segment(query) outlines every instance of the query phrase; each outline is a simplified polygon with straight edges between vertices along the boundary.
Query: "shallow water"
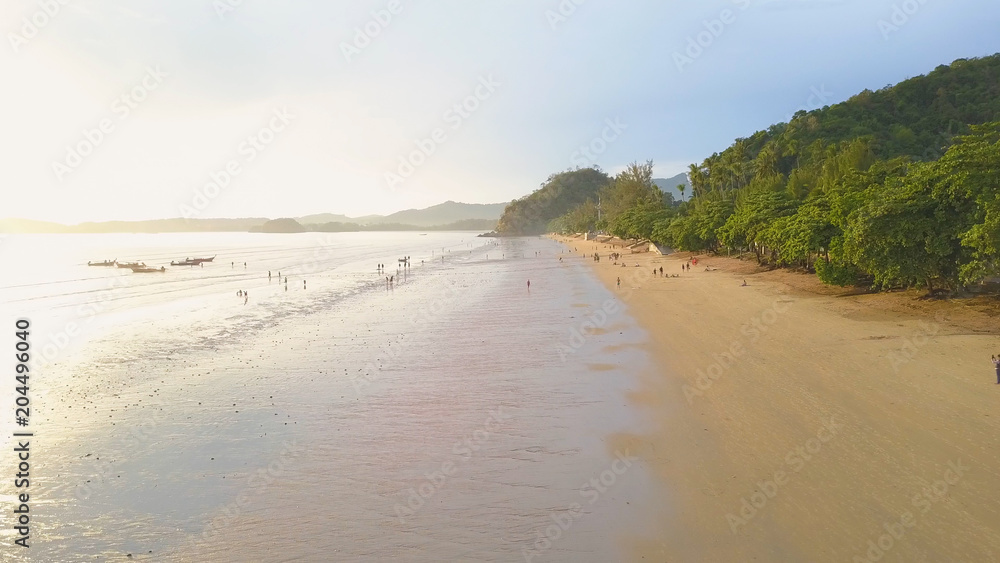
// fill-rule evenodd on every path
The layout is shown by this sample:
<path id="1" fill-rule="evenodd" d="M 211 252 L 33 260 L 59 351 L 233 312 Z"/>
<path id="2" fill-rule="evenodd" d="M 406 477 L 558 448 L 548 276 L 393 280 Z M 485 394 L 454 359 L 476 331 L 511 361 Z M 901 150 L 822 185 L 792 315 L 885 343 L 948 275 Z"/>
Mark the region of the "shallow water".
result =
<path id="1" fill-rule="evenodd" d="M 620 561 L 620 537 L 642 530 L 643 493 L 650 485 L 639 463 L 624 452 L 609 451 L 608 435 L 636 427 L 624 397 L 647 360 L 634 344 L 646 338 L 624 311 L 615 310 L 590 337 L 572 337 L 611 296 L 581 264 L 557 261 L 561 246 L 546 239 L 481 240 L 468 233 L 349 233 L 289 235 L 215 234 L 10 236 L 0 249 L 3 260 L 40 264 L 0 283 L 4 324 L 29 317 L 37 363 L 32 380 L 32 543 L 29 561 L 161 560 L 166 561 L 435 561 Z M 216 254 L 216 261 L 201 268 L 171 268 L 165 274 L 133 274 L 127 270 L 86 267 L 86 260 L 141 259 L 153 267 L 179 258 Z M 412 266 L 390 290 L 374 266 L 380 261 L 396 276 L 397 257 L 411 255 Z M 11 555 L 11 513 L 3 511 L 3 552 Z M 3 456 L 0 472 L 13 475 L 11 456 Z M 4 416 L 5 452 L 14 426 Z M 1 492 L 9 501 L 12 481 L 5 478 Z M 239 289 L 250 291 L 247 305 L 235 295 Z M 288 290 L 275 277 L 288 275 Z"/>

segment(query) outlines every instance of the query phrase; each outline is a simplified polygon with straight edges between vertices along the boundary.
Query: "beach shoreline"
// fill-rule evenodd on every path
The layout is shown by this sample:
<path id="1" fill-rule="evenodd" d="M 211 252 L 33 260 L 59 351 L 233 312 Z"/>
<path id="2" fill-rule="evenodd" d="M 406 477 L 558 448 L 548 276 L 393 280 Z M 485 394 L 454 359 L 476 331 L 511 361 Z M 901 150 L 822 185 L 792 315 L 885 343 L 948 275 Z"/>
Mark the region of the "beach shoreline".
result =
<path id="1" fill-rule="evenodd" d="M 542 561 L 622 561 L 621 535 L 647 529 L 634 510 L 653 481 L 625 449 L 608 448 L 607 435 L 639 428 L 636 413 L 626 402 L 649 358 L 637 345 L 645 332 L 613 306 L 614 296 L 584 265 L 555 262 L 562 246 L 548 239 L 524 238 L 487 241 L 459 233 L 362 237 L 347 233 L 315 238 L 325 247 L 290 238 L 262 248 L 242 242 L 255 237 L 213 236 L 221 263 L 135 280 L 118 269 L 89 270 L 77 256 L 138 256 L 160 260 L 188 254 L 189 236 L 163 235 L 136 242 L 120 235 L 65 236 L 57 269 L 20 278 L 5 296 L 31 323 L 37 349 L 54 348 L 53 331 L 73 322 L 81 329 L 33 373 L 38 431 L 31 445 L 43 454 L 31 475 L 45 486 L 45 506 L 31 535 L 34 556 L 16 555 L 16 560 L 76 560 L 81 557 L 166 561 L 324 560 L 353 561 L 531 560 Z M 402 254 L 414 257 L 390 287 L 375 264 L 392 264 Z M 583 347 L 572 337 L 600 312 L 608 312 L 602 330 L 589 332 Z M 289 277 L 290 290 L 268 278 L 279 271 Z M 10 514 L 0 517 L 11 542 L 15 533 Z M 295 531 L 287 540 L 275 535 L 291 522 Z M 11 475 L 17 471 L 10 458 L 1 463 Z M 39 255 L 37 247 L 25 246 L 19 252 Z"/>
<path id="2" fill-rule="evenodd" d="M 756 560 L 806 561 L 943 560 L 995 560 L 1000 552 L 1000 487 L 995 479 L 1000 462 L 1000 415 L 995 410 L 997 387 L 989 357 L 1000 347 L 988 304 L 973 300 L 976 307 L 893 294 L 851 295 L 841 288 L 825 288 L 813 277 L 787 271 L 761 272 L 754 264 L 733 258 L 700 256 L 697 266 L 681 270 L 689 255 L 632 254 L 627 247 L 556 236 L 570 251 L 562 259 L 585 260 L 649 334 L 648 346 L 656 367 L 641 377 L 641 389 L 629 398 L 648 423 L 648 433 L 615 436 L 616 445 L 633 449 L 659 482 L 646 504 L 661 533 L 656 537 L 625 537 L 632 560 L 685 561 Z M 627 267 L 613 265 L 610 252 L 622 252 Z"/>

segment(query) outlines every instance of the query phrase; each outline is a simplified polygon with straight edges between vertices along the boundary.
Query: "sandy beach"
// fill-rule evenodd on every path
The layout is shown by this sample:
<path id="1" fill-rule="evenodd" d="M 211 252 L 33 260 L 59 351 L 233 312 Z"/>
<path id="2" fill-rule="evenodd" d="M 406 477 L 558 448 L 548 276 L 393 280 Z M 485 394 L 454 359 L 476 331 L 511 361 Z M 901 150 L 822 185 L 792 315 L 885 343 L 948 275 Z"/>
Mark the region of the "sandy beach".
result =
<path id="1" fill-rule="evenodd" d="M 649 465 L 659 484 L 648 500 L 657 535 L 637 534 L 624 540 L 634 561 L 995 561 L 1000 559 L 1000 395 L 990 356 L 1000 351 L 996 322 L 988 303 L 976 300 L 947 302 L 920 300 L 918 294 L 849 295 L 847 289 L 823 287 L 813 276 L 785 271 L 759 272 L 754 263 L 723 257 L 698 256 L 698 265 L 681 272 L 690 255 L 629 254 L 629 249 L 562 237 L 575 259 L 591 264 L 601 280 L 627 303 L 627 309 L 647 331 L 656 367 L 643 375 L 641 389 L 629 398 L 648 423 L 648 432 L 617 436 L 618 448 L 627 446 Z M 614 266 L 607 254 L 623 250 L 628 267 Z M 666 277 L 653 277 L 652 269 L 662 267 Z M 583 256 L 600 253 L 600 263 Z"/>

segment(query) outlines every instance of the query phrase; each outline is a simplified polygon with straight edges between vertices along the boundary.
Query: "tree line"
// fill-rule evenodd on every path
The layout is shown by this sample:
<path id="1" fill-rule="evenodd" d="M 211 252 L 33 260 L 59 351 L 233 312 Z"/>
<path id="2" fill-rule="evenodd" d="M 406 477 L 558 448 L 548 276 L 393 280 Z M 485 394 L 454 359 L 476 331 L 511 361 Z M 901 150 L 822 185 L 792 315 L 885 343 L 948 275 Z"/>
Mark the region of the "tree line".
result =
<path id="1" fill-rule="evenodd" d="M 922 76 L 874 92 L 866 91 L 841 104 L 795 115 L 791 120 L 737 141 L 724 151 L 688 167 L 691 201 L 676 202 L 652 184 L 652 162 L 631 164 L 621 173 L 592 188 L 588 196 L 549 223 L 549 229 L 558 232 L 604 231 L 624 238 L 647 239 L 679 250 L 752 253 L 760 264 L 813 270 L 826 283 L 841 285 L 865 284 L 880 289 L 917 287 L 954 292 L 998 273 L 1000 250 L 1000 54 L 980 59 L 960 60 Z M 604 175 L 600 170 L 586 169 L 557 174 L 565 184 L 578 175 Z"/>

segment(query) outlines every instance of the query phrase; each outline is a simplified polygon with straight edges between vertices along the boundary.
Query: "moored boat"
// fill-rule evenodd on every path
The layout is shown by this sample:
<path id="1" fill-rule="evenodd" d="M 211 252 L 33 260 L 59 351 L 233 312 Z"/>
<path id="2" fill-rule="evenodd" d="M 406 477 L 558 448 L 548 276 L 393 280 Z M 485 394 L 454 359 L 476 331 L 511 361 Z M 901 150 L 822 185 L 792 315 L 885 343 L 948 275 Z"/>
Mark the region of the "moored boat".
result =
<path id="1" fill-rule="evenodd" d="M 106 260 L 102 262 L 92 262 L 88 261 L 88 266 L 108 267 L 112 267 L 116 265 L 117 261 L 116 259 L 111 261 Z"/>
<path id="2" fill-rule="evenodd" d="M 153 268 L 143 266 L 141 267 L 132 267 L 131 269 L 133 273 L 160 273 L 165 272 L 165 267 Z"/>
<path id="3" fill-rule="evenodd" d="M 147 267 L 143 262 L 130 262 L 126 263 L 117 263 L 117 267 L 120 268 Z"/>
<path id="4" fill-rule="evenodd" d="M 187 257 L 182 261 L 172 261 L 170 265 L 177 266 L 192 266 L 199 265 L 206 262 L 210 262 L 214 261 L 215 256 L 208 258 L 191 258 Z"/>

